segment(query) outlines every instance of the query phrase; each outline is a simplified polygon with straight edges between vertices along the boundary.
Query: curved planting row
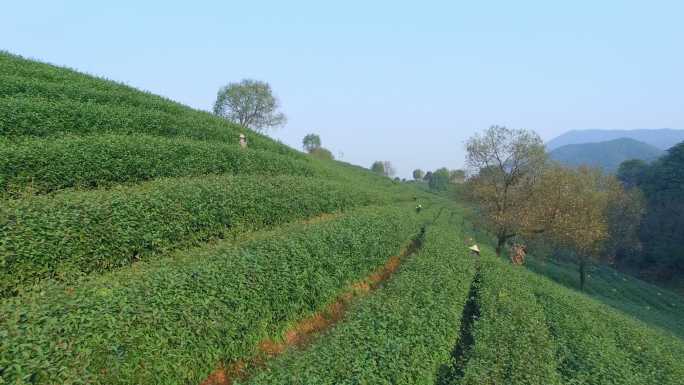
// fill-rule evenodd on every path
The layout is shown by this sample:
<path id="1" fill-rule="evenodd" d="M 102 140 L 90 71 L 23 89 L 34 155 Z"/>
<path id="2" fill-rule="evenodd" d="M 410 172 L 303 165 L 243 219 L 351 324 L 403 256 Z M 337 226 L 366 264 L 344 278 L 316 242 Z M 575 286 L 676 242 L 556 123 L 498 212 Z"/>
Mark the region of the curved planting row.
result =
<path id="1" fill-rule="evenodd" d="M 98 135 L 94 136 L 71 136 L 60 138 L 28 138 L 12 141 L 0 138 L 0 190 L 18 193 L 27 190 L 38 193 L 45 193 L 66 188 L 95 188 L 129 182 L 138 182 L 160 177 L 195 176 L 209 174 L 241 174 L 296 175 L 310 176 L 316 174 L 310 161 L 286 156 L 264 150 L 242 149 L 237 145 L 178 138 L 168 138 L 143 135 Z"/>
<path id="2" fill-rule="evenodd" d="M 4 201 L 0 207 L 0 290 L 6 295 L 16 294 L 20 287 L 30 287 L 34 281 L 49 278 L 64 280 L 90 272 L 101 272 L 174 249 L 204 242 L 210 239 L 275 225 L 324 213 L 329 213 L 357 206 L 387 202 L 389 198 L 378 192 L 372 192 L 346 184 L 314 178 L 296 177 L 278 177 L 266 178 L 205 176 L 200 178 L 184 178 L 162 179 L 131 187 L 120 187 L 104 191 L 68 192 L 50 196 L 38 196 L 20 200 Z"/>
<path id="3" fill-rule="evenodd" d="M 37 96 L 22 96 L 20 97 L 0 97 L 0 136 L 14 137 L 25 136 L 35 136 L 42 137 L 69 134 L 147 134 L 171 137 L 177 136 L 201 140 L 214 140 L 237 145 L 239 132 L 246 133 L 250 147 L 301 157 L 300 153 L 265 137 L 229 123 L 219 118 L 204 114 L 205 118 L 198 118 L 195 113 L 173 114 L 159 110 L 127 105 L 105 104 L 93 102 L 83 102 L 66 99 L 54 99 Z"/>
<path id="4" fill-rule="evenodd" d="M 549 332 L 543 312 L 529 286 L 529 278 L 519 273 L 520 269 L 493 258 L 487 250 L 481 259 L 474 290 L 478 316 L 467 333 L 471 334 L 472 342 L 471 346 L 463 346 L 453 358 L 450 373 L 444 377 L 441 384 L 560 384 L 560 377 L 556 371 L 557 363 L 555 357 L 556 347 L 553 339 Z"/>
<path id="5" fill-rule="evenodd" d="M 661 332 L 577 293 L 565 289 L 545 279 L 536 277 L 530 283 L 546 315 L 547 321 L 559 347 L 558 352 L 559 371 L 566 383 L 581 384 L 657 384 L 670 385 L 681 384 L 684 377 L 684 341 L 666 332 Z"/>
<path id="6" fill-rule="evenodd" d="M 68 99 L 83 102 L 94 102 L 106 104 L 125 105 L 154 109 L 174 114 L 187 113 L 206 114 L 160 96 L 138 90 L 124 85 L 64 69 L 43 64 L 42 68 L 30 72 L 14 71 L 16 67 L 9 71 L 3 68 L 0 72 L 0 96 L 38 96 L 54 99 Z M 13 61 L 23 64 L 29 62 L 24 60 L 17 59 Z M 56 71 L 49 71 L 48 67 L 56 68 Z M 45 76 L 46 72 L 55 76 Z"/>
<path id="7" fill-rule="evenodd" d="M 447 362 L 454 343 L 457 339 L 462 310 L 475 269 L 472 257 L 468 256 L 456 223 L 447 223 L 448 215 L 443 213 L 436 223 L 428 228 L 426 238 L 420 251 L 405 261 L 398 272 L 380 289 L 350 308 L 345 318 L 328 333 L 302 351 L 292 350 L 270 362 L 265 369 L 257 369 L 255 375 L 243 383 L 256 384 L 432 384 L 435 380 L 435 373 L 444 370 L 443 365 Z"/>
<path id="8" fill-rule="evenodd" d="M 416 213 L 408 204 L 401 207 L 370 208 L 360 209 L 336 219 L 305 225 L 286 226 L 273 233 L 258 236 L 238 247 L 222 244 L 184 252 L 163 260 L 139 264 L 87 280 L 75 288 L 54 284 L 44 285 L 42 291 L 3 301 L 0 306 L 0 378 L 5 383 L 176 384 L 199 383 L 211 373 L 217 363 L 228 363 L 254 354 L 257 342 L 278 336 L 294 322 L 322 309 L 350 285 L 384 265 L 389 256 L 396 255 L 418 231 L 421 223 L 430 212 Z"/>

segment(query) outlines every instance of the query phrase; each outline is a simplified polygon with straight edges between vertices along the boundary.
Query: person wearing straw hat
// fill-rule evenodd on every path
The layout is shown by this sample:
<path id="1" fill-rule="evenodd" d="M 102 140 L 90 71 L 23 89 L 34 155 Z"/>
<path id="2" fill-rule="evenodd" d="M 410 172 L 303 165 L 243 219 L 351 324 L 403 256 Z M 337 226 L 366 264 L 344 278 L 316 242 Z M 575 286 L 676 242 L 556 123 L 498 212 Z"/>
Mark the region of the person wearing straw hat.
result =
<path id="1" fill-rule="evenodd" d="M 247 142 L 246 137 L 245 135 L 241 133 L 239 136 L 239 144 L 241 148 L 246 148 L 247 146 Z"/>
<path id="2" fill-rule="evenodd" d="M 471 254 L 475 256 L 479 256 L 480 254 L 480 250 L 476 243 L 474 245 L 468 248 L 471 252 Z"/>

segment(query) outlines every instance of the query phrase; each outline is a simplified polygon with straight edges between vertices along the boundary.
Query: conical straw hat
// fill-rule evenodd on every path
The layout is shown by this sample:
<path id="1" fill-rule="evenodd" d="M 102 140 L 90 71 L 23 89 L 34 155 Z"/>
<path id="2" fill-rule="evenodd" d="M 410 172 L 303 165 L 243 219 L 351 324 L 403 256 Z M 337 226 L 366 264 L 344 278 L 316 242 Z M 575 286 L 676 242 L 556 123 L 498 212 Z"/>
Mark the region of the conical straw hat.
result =
<path id="1" fill-rule="evenodd" d="M 481 252 L 480 251 L 479 247 L 476 244 L 474 245 L 470 247 L 469 246 L 469 250 L 473 251 L 477 253 Z"/>

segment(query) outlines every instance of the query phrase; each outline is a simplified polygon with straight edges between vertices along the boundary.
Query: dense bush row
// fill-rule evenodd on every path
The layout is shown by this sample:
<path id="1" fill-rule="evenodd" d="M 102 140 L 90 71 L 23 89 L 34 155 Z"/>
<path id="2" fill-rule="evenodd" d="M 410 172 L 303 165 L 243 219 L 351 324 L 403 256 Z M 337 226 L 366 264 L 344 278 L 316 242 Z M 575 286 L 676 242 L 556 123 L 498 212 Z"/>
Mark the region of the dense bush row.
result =
<path id="1" fill-rule="evenodd" d="M 67 79 L 45 79 L 41 76 L 32 76 L 23 74 L 7 73 L 7 71 L 0 71 L 0 96 L 38 96 L 53 99 L 70 99 L 76 101 L 139 107 L 158 110 L 174 114 L 193 113 L 206 114 L 153 94 L 144 92 L 118 84 L 76 73 L 62 77 Z"/>
<path id="2" fill-rule="evenodd" d="M 210 174 L 312 175 L 316 172 L 310 161 L 285 156 L 262 150 L 242 149 L 235 145 L 178 138 L 168 138 L 140 135 L 99 135 L 86 137 L 74 136 L 59 138 L 28 138 L 12 141 L 0 138 L 0 191 L 20 192 L 26 190 L 41 193 L 72 187 L 85 188 L 95 188 L 128 182 L 137 182 L 164 176 L 190 176 Z"/>
<path id="3" fill-rule="evenodd" d="M 18 84 L 11 80 L 3 80 L 0 89 L 3 95 L 25 94 L 22 89 L 32 93 L 44 94 L 45 91 L 38 91 L 32 87 L 43 87 L 33 82 L 45 84 L 51 87 L 63 87 L 68 90 L 73 85 L 77 85 L 79 89 L 76 94 L 69 91 L 63 91 L 58 95 L 49 93 L 44 95 L 56 97 L 73 96 L 80 98 L 77 93 L 87 95 L 91 92 L 105 92 L 111 95 L 122 95 L 120 99 L 113 99 L 120 103 L 124 100 L 139 100 L 141 105 L 150 106 L 159 106 L 163 105 L 187 108 L 173 101 L 151 93 L 142 91 L 118 82 L 112 81 L 99 77 L 91 76 L 71 69 L 24 58 L 20 56 L 0 51 L 0 76 L 4 79 L 23 79 L 27 85 Z M 98 99 L 93 97 L 89 99 Z"/>
<path id="4" fill-rule="evenodd" d="M 552 333 L 557 342 L 559 370 L 563 377 L 564 382 L 576 384 L 657 384 L 670 385 L 681 384 L 684 377 L 684 341 L 666 332 L 660 332 L 611 309 L 595 302 L 582 295 L 565 289 L 538 277 L 529 275 L 529 284 L 537 296 L 543 308 Z"/>
<path id="5" fill-rule="evenodd" d="M 442 215 L 434 225 L 428 227 L 426 239 L 421 250 L 415 256 L 407 257 L 399 271 L 382 287 L 350 308 L 343 321 L 303 351 L 290 351 L 270 363 L 245 383 L 258 384 L 435 384 L 435 374 L 442 370 L 458 337 L 461 314 L 474 272 L 474 261 L 467 254 L 462 238 L 457 231 L 459 222 L 447 223 L 448 213 Z"/>
<path id="6" fill-rule="evenodd" d="M 138 264 L 93 278 L 72 289 L 63 285 L 45 284 L 42 291 L 4 300 L 0 306 L 0 380 L 6 383 L 175 384 L 198 384 L 220 363 L 251 356 L 255 351 L 258 340 L 280 336 L 289 324 L 322 309 L 350 285 L 384 264 L 389 256 L 394 255 L 418 232 L 421 222 L 430 214 L 429 210 L 417 215 L 410 205 L 361 209 L 333 220 L 304 225 L 287 225 L 274 233 L 256 237 L 238 247 L 220 244 L 182 253 L 162 260 Z"/>
<path id="7" fill-rule="evenodd" d="M 474 344 L 464 350 L 464 356 L 455 365 L 452 377 L 447 384 L 560 384 L 560 377 L 556 370 L 555 344 L 549 332 L 543 313 L 531 290 L 527 278 L 515 270 L 520 270 L 488 255 L 483 255 L 479 271 L 475 299 L 479 312 L 479 318 L 475 320 L 471 331 Z"/>
<path id="8" fill-rule="evenodd" d="M 30 96 L 31 97 L 0 97 L 0 136 L 14 137 L 21 136 L 38 136 L 42 137 L 66 134 L 147 134 L 173 137 L 177 136 L 201 140 L 213 140 L 237 145 L 239 133 L 246 133 L 250 147 L 302 157 L 303 155 L 289 148 L 263 136 L 246 130 L 215 117 L 207 115 L 203 120 L 191 113 L 183 114 L 173 114 L 158 110 L 132 106 L 125 106 Z"/>
<path id="9" fill-rule="evenodd" d="M 328 213 L 356 206 L 387 202 L 383 194 L 368 191 L 337 182 L 301 177 L 268 177 L 206 177 L 163 179 L 131 187 L 120 187 L 105 191 L 68 192 L 52 196 L 40 196 L 19 200 L 4 201 L 0 209 L 0 289 L 6 296 L 21 286 L 28 287 L 35 280 L 46 278 L 67 279 L 79 274 L 112 269 L 170 250 L 203 242 L 209 239 L 274 225 L 323 213 Z"/>

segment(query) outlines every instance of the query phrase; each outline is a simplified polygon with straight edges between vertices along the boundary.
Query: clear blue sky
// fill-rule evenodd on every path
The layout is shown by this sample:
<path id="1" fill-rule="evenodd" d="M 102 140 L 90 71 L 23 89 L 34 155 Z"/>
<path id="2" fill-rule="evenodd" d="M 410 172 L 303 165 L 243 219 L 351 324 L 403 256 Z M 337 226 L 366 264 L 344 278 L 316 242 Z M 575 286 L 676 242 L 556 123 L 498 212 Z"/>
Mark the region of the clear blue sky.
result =
<path id="1" fill-rule="evenodd" d="M 323 1 L 111 1 L 4 1 L 0 15 L 0 49 L 99 75 L 145 89 L 202 109 L 210 109 L 218 88 L 228 82 L 250 77 L 270 82 L 281 101 L 290 123 L 271 134 L 286 143 L 299 148 L 303 136 L 311 131 L 320 134 L 324 145 L 347 161 L 368 167 L 373 160 L 391 160 L 405 177 L 415 168 L 460 167 L 464 159 L 463 141 L 473 133 L 493 124 L 537 130 L 545 140 L 571 129 L 684 128 L 684 1 L 340 1 L 333 5 Z"/>

